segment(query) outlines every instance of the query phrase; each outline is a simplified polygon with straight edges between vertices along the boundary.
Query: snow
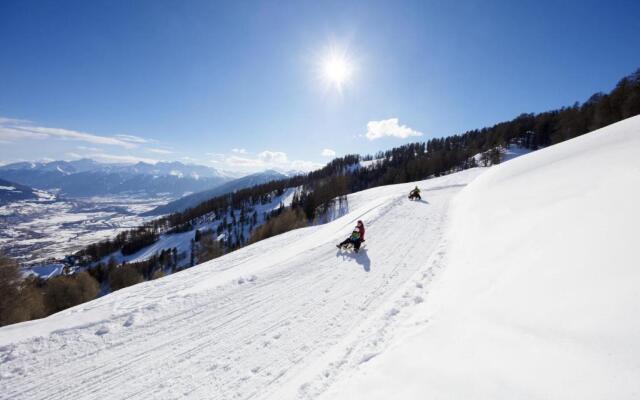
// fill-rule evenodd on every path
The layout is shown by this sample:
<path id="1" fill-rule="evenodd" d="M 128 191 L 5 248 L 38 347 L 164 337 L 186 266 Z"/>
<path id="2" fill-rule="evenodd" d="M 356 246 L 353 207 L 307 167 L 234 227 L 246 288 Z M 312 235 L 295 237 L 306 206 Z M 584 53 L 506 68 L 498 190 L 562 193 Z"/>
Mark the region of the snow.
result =
<path id="1" fill-rule="evenodd" d="M 501 154 L 501 162 L 505 162 L 530 153 L 534 150 L 524 147 L 520 146 L 517 144 L 509 144 L 503 147 L 497 147 Z M 475 161 L 477 165 L 483 165 L 484 160 L 483 159 L 484 155 L 489 153 L 489 151 L 486 152 L 478 153 L 471 158 Z"/>
<path id="2" fill-rule="evenodd" d="M 56 199 L 55 195 L 47 192 L 35 190 L 36 199 L 22 200 L 0 206 L 0 248 L 7 254 L 27 264 L 46 263 L 49 258 L 61 258 L 78 250 L 91 243 L 115 236 L 119 232 L 139 226 L 151 218 L 138 215 L 168 201 L 169 197 L 154 197 L 133 193 L 120 196 L 102 197 L 94 197 L 79 199 Z"/>
<path id="3" fill-rule="evenodd" d="M 634 117 L 592 133 L 528 155 L 490 169 L 465 189 L 455 201 L 452 224 L 447 236 L 446 269 L 422 304 L 408 320 L 389 350 L 359 368 L 326 393 L 326 399 L 421 399 L 425 398 L 446 399 L 631 399 L 640 397 L 640 295 L 638 291 L 640 280 L 636 250 L 640 217 L 637 208 L 640 203 L 640 117 Z"/>
<path id="4" fill-rule="evenodd" d="M 16 191 L 17 189 L 15 187 L 11 186 L 0 186 L 0 190 L 12 191 Z"/>
<path id="5" fill-rule="evenodd" d="M 501 148 L 501 162 L 505 162 L 524 155 L 528 154 L 533 151 L 530 149 L 513 144 L 508 144 L 505 148 Z"/>
<path id="6" fill-rule="evenodd" d="M 221 399 L 259 397 L 286 398 L 286 391 L 305 387 L 307 391 L 321 390 L 338 376 L 347 364 L 342 358 L 369 359 L 380 350 L 370 345 L 368 335 L 374 331 L 379 344 L 384 343 L 385 332 L 406 309 L 404 303 L 414 307 L 417 293 L 404 297 L 406 290 L 417 290 L 414 280 L 429 281 L 431 266 L 425 263 L 440 247 L 450 201 L 460 189 L 482 171 L 478 169 L 420 183 L 425 195 L 425 202 L 409 202 L 406 195 L 414 183 L 376 188 L 349 196 L 349 212 L 331 223 L 292 231 L 260 242 L 206 263 L 166 277 L 124 289 L 43 319 L 0 328 L 0 392 L 8 398 L 27 399 L 60 398 L 88 399 L 157 398 Z M 363 219 L 367 226 L 367 242 L 361 254 L 339 252 L 334 245 L 348 236 L 357 219 Z M 320 379 L 308 381 L 308 368 L 325 357 L 334 365 L 322 364 L 316 372 Z M 362 349 L 347 350 L 355 344 L 362 343 Z"/>
<path id="7" fill-rule="evenodd" d="M 190 267 L 190 261 L 189 255 L 191 248 L 191 240 L 194 239 L 196 229 L 203 231 L 215 231 L 221 221 L 217 220 L 212 222 L 208 221 L 197 225 L 191 230 L 181 233 L 161 234 L 159 238 L 155 243 L 140 250 L 133 254 L 125 256 L 119 251 L 105 257 L 100 261 L 106 264 L 112 256 L 117 263 L 128 262 L 138 262 L 150 259 L 152 256 L 157 255 L 163 250 L 169 250 L 175 248 L 178 254 L 178 267 Z M 274 196 L 272 200 L 268 203 L 255 205 L 249 212 L 258 212 L 258 223 L 264 222 L 263 214 L 278 209 L 281 203 L 285 206 L 290 206 L 296 191 L 301 188 L 289 188 L 284 190 L 282 196 Z M 243 225 L 242 230 L 244 237 L 250 237 L 250 225 Z M 240 215 L 240 210 L 234 210 L 237 219 Z M 224 239 L 224 234 L 218 236 L 218 240 Z"/>
<path id="8" fill-rule="evenodd" d="M 386 186 L 349 195 L 343 215 L 327 224 L 291 231 L 167 277 L 133 286 L 40 320 L 0 328 L 0 391 L 4 398 L 143 399 L 445 399 L 632 399 L 640 395 L 640 297 L 636 250 L 640 197 L 640 116 L 487 169 L 474 169 L 417 183 L 421 187 L 424 201 L 411 203 L 406 196 L 415 183 Z M 348 235 L 358 218 L 365 220 L 367 241 L 360 254 L 339 251 L 333 246 Z"/>
<path id="9" fill-rule="evenodd" d="M 152 256 L 157 255 L 164 249 L 169 249 L 176 248 L 178 254 L 189 254 L 191 246 L 191 240 L 194 239 L 195 234 L 195 230 L 185 232 L 172 234 L 163 234 L 160 239 L 151 245 L 146 247 L 135 253 L 127 256 L 122 256 L 120 252 L 115 253 L 114 257 L 118 263 L 127 262 L 138 262 L 150 259 Z M 187 266 L 189 262 L 189 258 L 186 256 L 178 266 Z M 103 262 L 107 263 L 111 256 L 105 256 Z"/>
<path id="10" fill-rule="evenodd" d="M 53 263 L 47 263 L 31 267 L 23 271 L 23 274 L 28 275 L 32 274 L 42 278 L 47 279 L 55 276 L 60 275 L 64 272 L 64 264 L 52 262 Z"/>
<path id="11" fill-rule="evenodd" d="M 361 161 L 359 162 L 359 166 L 363 168 L 367 168 L 377 166 L 380 164 L 384 163 L 384 159 L 371 159 L 373 160 Z"/>

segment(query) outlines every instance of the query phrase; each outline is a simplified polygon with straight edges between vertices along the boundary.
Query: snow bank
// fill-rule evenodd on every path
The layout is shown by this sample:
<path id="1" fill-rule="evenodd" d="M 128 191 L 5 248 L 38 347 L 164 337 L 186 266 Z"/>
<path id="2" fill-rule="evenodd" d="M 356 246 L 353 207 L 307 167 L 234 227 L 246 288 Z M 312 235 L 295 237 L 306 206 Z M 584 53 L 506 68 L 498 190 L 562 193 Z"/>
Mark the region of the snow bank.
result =
<path id="1" fill-rule="evenodd" d="M 471 183 L 456 199 L 450 232 L 446 271 L 412 319 L 426 323 L 405 329 L 402 339 L 396 339 L 392 348 L 365 364 L 351 377 L 334 386 L 325 398 L 334 399 L 628 399 L 640 397 L 640 265 L 637 252 L 640 215 L 640 120 L 639 116 L 494 167 Z"/>

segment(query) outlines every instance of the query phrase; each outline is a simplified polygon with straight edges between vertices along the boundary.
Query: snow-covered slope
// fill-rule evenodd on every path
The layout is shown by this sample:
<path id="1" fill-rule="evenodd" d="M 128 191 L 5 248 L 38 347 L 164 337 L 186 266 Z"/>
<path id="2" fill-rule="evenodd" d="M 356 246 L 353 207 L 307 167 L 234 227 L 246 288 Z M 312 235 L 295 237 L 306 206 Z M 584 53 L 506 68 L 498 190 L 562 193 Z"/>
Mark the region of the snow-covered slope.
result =
<path id="1" fill-rule="evenodd" d="M 191 207 L 194 207 L 210 199 L 232 192 L 272 181 L 286 178 L 287 176 L 272 169 L 248 175 L 228 182 L 209 190 L 193 193 L 158 207 L 146 213 L 146 215 L 160 215 L 183 211 Z"/>
<path id="2" fill-rule="evenodd" d="M 492 168 L 469 185 L 456 199 L 446 258 L 446 269 L 423 303 L 405 323 L 404 333 L 396 338 L 391 349 L 360 368 L 325 394 L 327 399 L 640 399 L 640 260 L 638 253 L 640 218 L 640 120 L 639 116 Z"/>
<path id="3" fill-rule="evenodd" d="M 184 268 L 190 267 L 190 261 L 189 254 L 192 245 L 191 241 L 195 236 L 196 230 L 203 232 L 217 232 L 217 229 L 223 221 L 223 219 L 215 219 L 212 214 L 193 221 L 192 229 L 185 232 L 177 233 L 167 233 L 161 234 L 156 242 L 150 245 L 145 247 L 133 254 L 123 256 L 120 250 L 104 257 L 101 261 L 106 264 L 113 257 L 117 263 L 127 262 L 127 263 L 144 261 L 149 259 L 154 256 L 158 256 L 162 250 L 167 250 L 176 249 L 178 256 L 177 267 Z M 264 223 L 264 215 L 276 210 L 282 205 L 286 207 L 290 206 L 296 190 L 295 188 L 288 188 L 280 195 L 274 195 L 269 203 L 259 204 L 246 209 L 249 213 L 256 212 L 258 216 L 256 219 L 258 226 Z M 246 238 L 250 237 L 251 227 L 249 224 L 235 223 L 237 224 L 230 223 L 231 230 L 224 230 L 222 234 L 217 238 L 222 241 L 227 235 L 239 232 Z M 227 218 L 231 219 L 232 212 L 237 222 L 240 219 L 241 211 L 237 209 L 227 211 Z"/>
<path id="4" fill-rule="evenodd" d="M 40 320 L 0 328 L 0 394 L 7 399 L 279 399 L 314 398 L 339 399 L 508 398 L 565 399 L 570 398 L 629 399 L 640 394 L 640 290 L 636 245 L 640 198 L 640 116 L 570 141 L 519 158 L 487 170 L 476 169 L 418 183 L 423 190 L 425 202 L 409 202 L 406 197 L 413 183 L 376 188 L 350 195 L 346 215 L 324 225 L 297 230 L 252 245 L 207 263 L 161 279 L 137 285 Z M 367 225 L 365 250 L 356 255 L 337 251 L 333 245 L 347 236 L 359 218 Z"/>
<path id="5" fill-rule="evenodd" d="M 470 171 L 423 182 L 425 202 L 409 202 L 406 196 L 412 184 L 381 187 L 349 196 L 349 213 L 328 224 L 297 230 L 252 245 L 212 261 L 164 278 L 134 286 L 40 320 L 0 328 L 0 393 L 11 399 L 67 398 L 72 399 L 173 398 L 218 399 L 296 396 L 300 387 L 309 392 L 323 389 L 343 371 L 347 360 L 360 360 L 381 346 L 405 299 L 406 287 L 417 292 L 409 298 L 411 304 L 419 304 L 421 289 L 416 288 L 414 279 L 424 282 L 431 277 L 429 258 L 438 256 L 450 199 L 481 171 Z M 367 250 L 357 255 L 339 252 L 334 245 L 350 234 L 357 219 L 363 219 L 367 225 Z M 378 345 L 371 347 L 371 336 L 377 337 Z"/>
<path id="6" fill-rule="evenodd" d="M 39 198 L 37 192 L 30 188 L 26 186 L 21 185 L 1 179 L 0 180 L 0 206 L 9 203 L 24 200 L 35 200 Z"/>

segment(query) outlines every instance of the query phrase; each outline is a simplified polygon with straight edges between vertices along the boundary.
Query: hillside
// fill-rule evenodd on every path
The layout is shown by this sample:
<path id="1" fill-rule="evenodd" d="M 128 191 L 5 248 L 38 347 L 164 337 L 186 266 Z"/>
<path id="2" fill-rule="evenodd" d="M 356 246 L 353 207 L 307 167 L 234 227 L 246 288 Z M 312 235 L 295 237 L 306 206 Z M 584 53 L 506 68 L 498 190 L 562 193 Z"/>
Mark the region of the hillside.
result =
<path id="1" fill-rule="evenodd" d="M 209 199 L 239 190 L 271 181 L 286 178 L 286 175 L 273 170 L 267 170 L 262 172 L 251 174 L 225 183 L 212 189 L 190 194 L 149 211 L 144 215 L 157 215 L 168 214 L 186 210 L 191 207 L 194 207 Z"/>
<path id="2" fill-rule="evenodd" d="M 640 194 L 640 117 L 634 117 L 589 134 L 492 168 L 469 185 L 456 199 L 447 250 L 446 271 L 388 351 L 364 365 L 325 395 L 325 399 L 416 399 L 420 398 L 455 399 L 633 399 L 640 393 L 640 323 L 637 317 L 640 307 L 640 273 L 637 253 Z"/>
<path id="3" fill-rule="evenodd" d="M 0 366 L 0 391 L 13 398 L 36 399 L 51 397 L 84 398 L 172 398 L 184 395 L 193 398 L 245 398 L 274 391 L 294 377 L 316 357 L 341 344 L 353 332 L 366 327 L 373 331 L 392 323 L 394 313 L 387 303 L 396 300 L 413 276 L 427 272 L 426 259 L 440 247 L 449 203 L 455 193 L 481 171 L 476 169 L 422 183 L 426 202 L 410 202 L 405 198 L 411 184 L 381 187 L 349 196 L 349 213 L 328 224 L 297 230 L 251 245 L 212 261 L 164 278 L 133 286 L 43 319 L 0 328 L 0 356 L 4 361 Z M 367 222 L 367 250 L 358 255 L 338 253 L 334 245 L 348 235 L 359 217 Z M 389 313 L 388 318 L 370 319 L 374 315 Z"/>
<path id="4" fill-rule="evenodd" d="M 640 199 L 640 117 L 636 117 L 485 170 L 477 168 L 417 183 L 423 190 L 425 202 L 409 202 L 405 197 L 414 183 L 384 186 L 348 195 L 345 215 L 324 225 L 295 230 L 251 245 L 177 274 L 136 285 L 43 319 L 0 328 L 0 391 L 14 399 L 75 398 L 81 399 L 162 398 L 218 399 L 361 398 L 631 398 L 639 391 L 640 325 L 635 317 L 640 303 L 636 288 L 640 282 L 634 249 Z M 339 252 L 333 245 L 346 236 L 359 218 L 367 225 L 365 250 L 358 254 Z"/>
<path id="5" fill-rule="evenodd" d="M 12 182 L 0 179 L 0 206 L 6 204 L 17 201 L 24 200 L 34 200 L 39 198 L 38 194 L 32 189 L 26 186 L 22 185 Z"/>
<path id="6" fill-rule="evenodd" d="M 296 192 L 288 207 L 297 214 L 304 213 L 307 225 L 331 219 L 336 200 L 348 194 L 379 186 L 417 181 L 480 166 L 486 167 L 584 134 L 640 113 L 640 73 L 636 72 L 620 80 L 608 94 L 596 93 L 583 103 L 535 114 L 522 114 L 512 120 L 451 136 L 430 139 L 426 142 L 411 143 L 372 155 L 346 155 L 336 158 L 323 167 L 307 174 L 295 174 L 287 178 L 260 184 L 208 199 L 196 205 L 198 194 L 187 210 L 148 220 L 136 228 L 122 231 L 113 237 L 92 243 L 64 259 L 73 270 L 95 265 L 121 251 L 128 254 L 143 249 L 162 235 L 193 230 L 195 235 L 203 221 L 213 228 L 210 222 L 215 221 L 215 233 L 224 251 L 232 251 L 257 239 L 259 235 L 254 235 L 261 223 L 280 214 L 280 209 L 272 215 L 256 215 L 254 211 L 294 188 Z M 158 269 L 168 267 L 161 254 L 156 254 L 157 258 L 135 268 L 142 268 L 146 280 Z M 101 273 L 94 276 L 102 285 L 109 274 Z M 164 248 L 175 256 L 171 268 L 176 268 L 175 249 Z M 173 167 L 173 163 L 164 163 L 165 167 Z"/>

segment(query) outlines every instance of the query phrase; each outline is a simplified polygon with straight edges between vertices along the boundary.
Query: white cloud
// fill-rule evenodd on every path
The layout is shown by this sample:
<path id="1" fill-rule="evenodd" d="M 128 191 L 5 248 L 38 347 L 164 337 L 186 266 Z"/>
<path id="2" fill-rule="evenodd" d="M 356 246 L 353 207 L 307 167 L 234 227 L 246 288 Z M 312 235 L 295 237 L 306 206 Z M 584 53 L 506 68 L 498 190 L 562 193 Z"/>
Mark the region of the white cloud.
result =
<path id="1" fill-rule="evenodd" d="M 80 154 L 72 152 L 68 152 L 67 154 L 66 152 L 66 156 L 73 159 L 79 159 L 83 158 Z"/>
<path id="2" fill-rule="evenodd" d="M 206 156 L 217 158 L 224 158 L 226 155 L 222 153 L 214 153 L 208 152 L 210 153 L 205 153 Z"/>
<path id="3" fill-rule="evenodd" d="M 151 142 L 152 140 L 147 139 L 132 135 L 120 134 L 115 136 L 119 139 L 127 142 L 140 144 L 147 143 Z"/>
<path id="4" fill-rule="evenodd" d="M 30 139 L 45 139 L 48 137 L 46 134 L 20 129 L 19 127 L 9 126 L 5 124 L 0 124 L 0 140 L 7 143 L 17 141 L 15 140 Z"/>
<path id="5" fill-rule="evenodd" d="M 247 153 L 246 149 L 242 148 L 234 148 L 231 150 L 233 153 L 240 154 L 247 154 Z"/>
<path id="6" fill-rule="evenodd" d="M 322 150 L 321 155 L 321 156 L 326 157 L 334 157 L 336 156 L 336 152 L 334 150 L 325 148 L 325 149 Z"/>
<path id="7" fill-rule="evenodd" d="M 65 140 L 76 140 L 96 144 L 120 146 L 128 149 L 136 147 L 134 144 L 112 137 L 101 136 L 88 133 L 82 132 L 59 128 L 37 127 L 38 126 L 26 127 L 27 126 L 18 128 L 22 131 L 32 133 L 44 135 L 46 137 L 53 137 Z"/>
<path id="8" fill-rule="evenodd" d="M 0 124 L 27 124 L 31 123 L 31 122 L 27 120 L 10 118 L 0 116 Z"/>
<path id="9" fill-rule="evenodd" d="M 265 165 L 264 161 L 260 159 L 255 159 L 244 157 L 234 156 L 230 156 L 225 158 L 223 162 L 233 167 L 237 167 L 252 168 L 258 169 L 264 167 Z"/>
<path id="10" fill-rule="evenodd" d="M 263 151 L 254 156 L 250 155 L 246 152 L 234 151 L 243 149 L 233 149 L 230 154 L 214 153 L 205 153 L 209 158 L 209 163 L 213 164 L 218 168 L 223 168 L 231 171 L 244 172 L 255 172 L 268 169 L 274 169 L 286 171 L 291 170 L 310 171 L 322 167 L 322 165 L 314 162 L 301 160 L 289 160 L 285 152 L 269 150 Z"/>
<path id="11" fill-rule="evenodd" d="M 205 153 L 205 156 L 209 157 L 209 162 L 215 164 L 220 164 L 224 162 L 226 158 L 226 155 L 221 153 Z"/>
<path id="12" fill-rule="evenodd" d="M 286 153 L 282 152 L 265 150 L 257 155 L 259 159 L 266 163 L 287 163 L 287 157 Z"/>
<path id="13" fill-rule="evenodd" d="M 422 133 L 412 129 L 405 125 L 400 125 L 398 118 L 389 118 L 391 119 L 376 121 L 369 121 L 367 124 L 367 133 L 364 135 L 370 140 L 375 140 L 384 137 L 389 137 L 406 138 L 414 136 L 422 136 Z"/>
<path id="14" fill-rule="evenodd" d="M 157 148 L 149 148 L 148 151 L 157 154 L 172 154 L 173 152 L 169 150 Z"/>
<path id="15" fill-rule="evenodd" d="M 129 149 L 135 148 L 140 143 L 147 143 L 146 139 L 130 135 L 106 136 L 97 135 L 85 132 L 59 128 L 55 128 L 38 126 L 28 121 L 0 117 L 0 140 L 7 141 L 11 141 L 29 139 L 38 139 L 57 138 L 63 140 L 70 140 L 86 142 L 92 144 L 117 146 Z"/>
<path id="16" fill-rule="evenodd" d="M 102 150 L 96 147 L 78 146 L 75 147 L 79 150 L 94 152 L 99 152 Z"/>
<path id="17" fill-rule="evenodd" d="M 288 167 L 288 170 L 302 171 L 307 172 L 315 170 L 322 168 L 325 164 L 322 164 L 310 161 L 299 160 L 295 160 L 290 163 Z"/>

